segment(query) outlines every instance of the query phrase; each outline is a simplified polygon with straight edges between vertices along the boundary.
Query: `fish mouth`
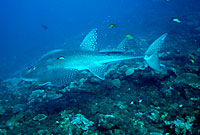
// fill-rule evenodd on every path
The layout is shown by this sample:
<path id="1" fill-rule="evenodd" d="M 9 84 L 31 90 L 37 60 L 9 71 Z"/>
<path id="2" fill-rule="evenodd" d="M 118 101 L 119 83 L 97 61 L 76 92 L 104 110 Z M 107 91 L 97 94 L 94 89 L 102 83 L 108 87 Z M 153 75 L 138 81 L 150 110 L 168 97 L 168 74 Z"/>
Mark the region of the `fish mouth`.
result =
<path id="1" fill-rule="evenodd" d="M 27 77 L 26 76 L 26 72 L 25 71 L 20 74 L 20 78 L 25 81 L 37 81 L 37 79 L 33 78 L 29 77 L 31 78 Z"/>
<path id="2" fill-rule="evenodd" d="M 35 82 L 38 83 L 39 86 L 44 86 L 45 85 L 49 86 L 53 86 L 51 82 L 47 81 L 49 82 L 41 83 L 39 83 L 37 79 L 28 78 L 20 77 L 23 81 L 31 82 Z"/>
<path id="3" fill-rule="evenodd" d="M 21 76 L 20 78 L 25 81 L 37 81 L 37 79 L 27 78 Z"/>

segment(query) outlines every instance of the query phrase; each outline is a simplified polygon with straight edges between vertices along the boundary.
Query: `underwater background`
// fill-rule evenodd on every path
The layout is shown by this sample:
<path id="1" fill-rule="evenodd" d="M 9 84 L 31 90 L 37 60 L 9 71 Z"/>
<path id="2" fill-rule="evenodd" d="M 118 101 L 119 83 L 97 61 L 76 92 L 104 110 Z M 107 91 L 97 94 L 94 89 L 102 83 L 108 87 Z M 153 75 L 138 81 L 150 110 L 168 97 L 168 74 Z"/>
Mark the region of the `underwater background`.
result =
<path id="1" fill-rule="evenodd" d="M 0 74 L 0 134 L 7 135 L 44 135 L 59 134 L 64 135 L 68 134 L 97 135 L 169 135 L 173 134 L 196 135 L 200 134 L 200 117 L 199 113 L 200 109 L 200 30 L 200 0 L 70 0 L 1 0 L 0 3 Z M 124 39 L 125 35 L 131 35 L 135 41 L 131 44 L 138 55 L 142 54 L 154 40 L 164 33 L 169 33 L 164 44 L 160 55 L 162 63 L 167 67 L 165 73 L 160 74 L 148 68 L 143 61 L 132 60 L 123 62 L 119 64 L 113 64 L 110 68 L 105 80 L 100 80 L 90 73 L 81 73 L 70 85 L 61 88 L 48 86 L 40 86 L 33 82 L 27 82 L 20 79 L 19 73 L 33 64 L 44 54 L 49 51 L 56 49 L 77 49 L 88 32 L 94 28 L 98 28 L 98 48 L 105 48 L 108 46 L 115 47 Z M 113 28 L 109 28 L 112 23 Z"/>
<path id="2" fill-rule="evenodd" d="M 197 16 L 193 18 L 194 14 L 198 14 L 199 8 L 199 0 L 171 0 L 167 1 L 163 0 L 119 0 L 115 1 L 109 0 L 94 1 L 90 0 L 82 1 L 81 0 L 75 1 L 58 0 L 60 1 L 50 0 L 46 1 L 34 0 L 29 1 L 21 0 L 17 1 L 13 0 L 7 0 L 9 1 L 2 0 L 0 6 L 0 16 L 1 20 L 0 23 L 0 42 L 1 46 L 0 55 L 1 64 L 0 73 L 0 78 L 4 78 L 12 74 L 21 69 L 28 64 L 30 64 L 37 59 L 43 54 L 53 49 L 64 48 L 77 48 L 88 31 L 93 28 L 99 28 L 99 40 L 98 42 L 99 46 L 103 46 L 111 44 L 118 44 L 123 38 L 125 34 L 131 34 L 136 37 L 141 35 L 148 34 L 151 36 L 145 39 L 149 42 L 163 33 L 175 32 L 181 34 L 183 29 L 188 29 L 184 26 L 190 27 L 191 24 Z M 179 25 L 171 20 L 174 18 L 180 18 L 183 23 Z M 109 30 L 107 26 L 111 24 L 116 24 L 117 26 L 115 29 Z M 47 29 L 43 28 L 42 25 L 46 26 Z"/>

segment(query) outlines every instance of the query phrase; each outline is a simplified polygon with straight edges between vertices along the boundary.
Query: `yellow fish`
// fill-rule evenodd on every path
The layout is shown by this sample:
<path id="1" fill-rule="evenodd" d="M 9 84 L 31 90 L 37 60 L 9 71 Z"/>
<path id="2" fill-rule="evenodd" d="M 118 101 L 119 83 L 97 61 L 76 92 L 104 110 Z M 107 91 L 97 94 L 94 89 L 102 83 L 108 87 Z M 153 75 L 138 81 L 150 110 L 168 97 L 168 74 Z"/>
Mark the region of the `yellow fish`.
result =
<path id="1" fill-rule="evenodd" d="M 127 34 L 124 36 L 130 40 L 131 39 L 133 39 L 133 36 L 129 34 Z"/>
<path id="2" fill-rule="evenodd" d="M 190 62 L 193 64 L 196 62 L 192 59 L 190 59 Z"/>
<path id="3" fill-rule="evenodd" d="M 175 18 L 171 20 L 175 21 L 173 22 L 181 23 L 181 21 L 179 19 Z"/>
<path id="4" fill-rule="evenodd" d="M 39 86 L 39 85 L 36 81 L 35 84 L 34 82 L 35 86 Z"/>
<path id="5" fill-rule="evenodd" d="M 61 56 L 56 59 L 62 60 L 66 59 L 62 56 Z"/>
<path id="6" fill-rule="evenodd" d="M 110 29 L 116 27 L 116 25 L 115 24 L 111 24 L 107 27 Z"/>

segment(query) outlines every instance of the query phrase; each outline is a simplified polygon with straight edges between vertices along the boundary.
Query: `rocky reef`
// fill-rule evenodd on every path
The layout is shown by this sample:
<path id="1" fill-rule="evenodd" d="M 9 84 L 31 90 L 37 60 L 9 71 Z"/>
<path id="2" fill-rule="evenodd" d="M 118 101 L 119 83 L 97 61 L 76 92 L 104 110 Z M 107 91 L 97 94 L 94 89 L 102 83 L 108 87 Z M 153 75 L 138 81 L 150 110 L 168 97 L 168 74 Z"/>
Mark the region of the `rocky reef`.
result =
<path id="1" fill-rule="evenodd" d="M 34 82 L 27 82 L 23 81 L 19 78 L 13 78 L 0 82 L 0 134 L 5 135 L 50 135 L 54 134 L 65 135 L 134 135 L 170 135 L 174 134 L 187 135 L 196 135 L 200 134 L 200 85 L 200 48 L 192 48 L 184 52 L 178 49 L 172 49 L 160 54 L 161 62 L 165 64 L 163 72 L 159 73 L 153 71 L 141 60 L 131 60 L 123 62 L 119 64 L 114 64 L 109 67 L 105 80 L 101 80 L 94 76 L 89 72 L 85 71 L 81 72 L 76 79 L 72 81 L 69 85 L 61 88 L 49 86 L 39 86 Z M 166 43 L 167 46 L 176 42 L 169 33 L 169 37 Z M 182 40 L 185 38 L 183 35 Z"/>

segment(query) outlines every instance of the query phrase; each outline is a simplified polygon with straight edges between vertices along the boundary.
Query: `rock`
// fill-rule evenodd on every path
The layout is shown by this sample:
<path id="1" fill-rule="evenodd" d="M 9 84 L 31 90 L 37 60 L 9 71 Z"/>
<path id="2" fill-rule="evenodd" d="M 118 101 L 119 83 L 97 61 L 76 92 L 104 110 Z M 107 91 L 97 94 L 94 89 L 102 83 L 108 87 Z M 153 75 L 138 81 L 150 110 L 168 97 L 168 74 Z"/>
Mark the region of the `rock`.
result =
<path id="1" fill-rule="evenodd" d="M 41 102 L 43 98 L 45 98 L 47 95 L 45 91 L 46 90 L 36 90 L 31 92 L 33 93 L 29 96 L 28 101 L 29 99 L 29 103 L 37 101 Z"/>
<path id="2" fill-rule="evenodd" d="M 0 115 L 3 115 L 5 112 L 6 111 L 3 106 L 0 105 Z"/>
<path id="3" fill-rule="evenodd" d="M 183 83 L 190 86 L 194 88 L 200 88 L 200 77 L 197 75 L 193 73 L 184 73 L 178 76 L 177 77 L 175 81 L 178 83 Z"/>
<path id="4" fill-rule="evenodd" d="M 7 130 L 5 129 L 0 129 L 0 135 L 7 135 Z"/>
<path id="5" fill-rule="evenodd" d="M 13 113 L 16 113 L 24 111 L 26 107 L 25 106 L 24 104 L 18 104 L 14 106 L 13 109 Z"/>
<path id="6" fill-rule="evenodd" d="M 70 110 L 67 111 L 65 110 L 60 113 L 61 117 L 61 118 L 65 119 L 64 118 L 72 117 L 71 116 L 72 111 Z"/>
<path id="7" fill-rule="evenodd" d="M 121 81 L 119 79 L 116 79 L 112 80 L 112 85 L 118 88 L 122 87 L 121 86 Z"/>
<path id="8" fill-rule="evenodd" d="M 125 75 L 128 76 L 132 75 L 134 73 L 135 69 L 136 68 L 131 67 L 133 68 L 128 68 L 130 69 L 126 70 Z"/>
<path id="9" fill-rule="evenodd" d="M 51 133 L 46 129 L 44 130 L 40 130 L 36 133 L 38 133 L 38 135 L 51 135 Z"/>
<path id="10" fill-rule="evenodd" d="M 101 83 L 101 79 L 100 79 L 97 77 L 95 76 L 93 76 L 89 78 L 89 81 L 92 83 Z"/>
<path id="11" fill-rule="evenodd" d="M 198 47 L 197 52 L 200 53 L 200 48 L 199 49 Z"/>
<path id="12" fill-rule="evenodd" d="M 10 128 L 8 129 L 12 129 L 11 130 L 15 127 L 19 126 L 19 122 L 18 121 L 22 119 L 24 116 L 24 114 L 22 113 L 18 113 L 20 114 L 17 114 L 12 117 L 6 122 L 6 126 Z"/>
<path id="13" fill-rule="evenodd" d="M 90 121 L 87 119 L 86 119 L 84 115 L 80 114 L 77 114 L 73 117 L 72 118 L 71 124 L 74 125 L 79 128 L 83 130 L 88 130 L 89 128 L 89 126 L 91 126 L 95 123 L 91 121 Z"/>
<path id="14" fill-rule="evenodd" d="M 10 128 L 8 129 L 11 129 L 12 130 L 15 125 L 16 121 L 13 116 L 11 119 L 10 119 L 6 122 L 6 126 Z"/>
<path id="15" fill-rule="evenodd" d="M 99 121 L 98 119 L 99 122 L 99 126 L 100 126 L 106 129 L 111 129 L 116 125 L 118 124 L 118 119 L 119 121 L 118 117 L 114 116 L 115 115 L 111 115 L 105 114 L 107 115 L 102 114 L 98 114 L 99 119 L 98 117 Z"/>
<path id="16" fill-rule="evenodd" d="M 36 90 L 31 92 L 33 93 L 30 95 L 30 98 L 37 98 L 42 97 L 46 97 L 45 91 L 43 90 Z"/>
<path id="17" fill-rule="evenodd" d="M 69 89 L 77 89 L 78 87 L 78 86 L 77 82 L 71 82 L 69 86 Z"/>
<path id="18" fill-rule="evenodd" d="M 126 65 L 124 65 L 119 68 L 121 69 L 119 70 L 124 71 L 128 69 L 128 66 Z"/>
<path id="19" fill-rule="evenodd" d="M 33 118 L 33 120 L 40 121 L 44 120 L 48 117 L 44 114 L 39 114 Z"/>
<path id="20" fill-rule="evenodd" d="M 62 94 L 52 93 L 48 93 L 47 97 L 51 100 L 55 100 L 63 96 Z"/>

